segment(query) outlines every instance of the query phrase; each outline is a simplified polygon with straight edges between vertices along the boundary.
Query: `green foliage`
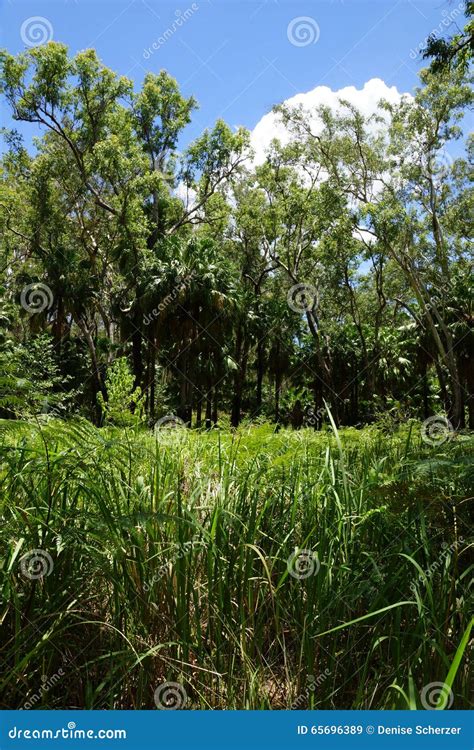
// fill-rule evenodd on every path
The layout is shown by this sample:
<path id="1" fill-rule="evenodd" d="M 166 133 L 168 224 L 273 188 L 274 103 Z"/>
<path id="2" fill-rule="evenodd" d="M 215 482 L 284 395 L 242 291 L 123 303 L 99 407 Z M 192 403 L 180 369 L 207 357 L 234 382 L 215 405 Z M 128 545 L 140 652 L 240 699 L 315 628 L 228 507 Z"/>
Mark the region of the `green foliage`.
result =
<path id="1" fill-rule="evenodd" d="M 467 596 L 470 577 L 468 500 L 473 496 L 472 438 L 456 429 L 474 425 L 472 266 L 469 255 L 473 213 L 469 171 L 474 141 L 454 160 L 449 146 L 463 139 L 463 117 L 473 100 L 468 69 L 471 20 L 462 34 L 429 45 L 436 62 L 422 73 L 415 96 L 393 105 L 383 101 L 370 119 L 346 101 L 334 111 L 320 107 L 318 132 L 311 132 L 314 113 L 283 105 L 274 110 L 291 133 L 287 145 L 274 141 L 261 165 L 251 163 L 249 133 L 219 121 L 178 152 L 196 104 L 166 71 L 146 75 L 140 89 L 105 66 L 92 49 L 71 56 L 63 43 L 51 42 L 14 55 L 0 51 L 0 94 L 16 120 L 40 127 L 31 154 L 16 131 L 4 133 L 7 149 L 0 161 L 0 437 L 0 540 L 5 559 L 0 569 L 3 674 L 0 681 L 3 708 L 26 707 L 43 675 L 55 674 L 66 659 L 67 679 L 35 699 L 35 708 L 152 708 L 154 688 L 167 679 L 182 683 L 188 692 L 189 707 L 251 709 L 299 708 L 416 708 L 423 702 L 423 686 L 444 680 L 457 708 L 468 708 L 469 682 L 465 657 L 470 630 Z M 419 439 L 420 421 L 434 412 L 448 415 L 455 429 L 434 448 Z M 25 291 L 38 283 L 46 287 L 44 306 L 24 306 Z M 28 576 L 28 556 L 41 550 L 47 571 L 37 579 Z M 302 549 L 314 571 L 299 577 L 292 565 Z M 54 418 L 79 412 L 100 423 Z M 308 676 L 325 674 L 316 691 L 307 690 Z M 157 424 L 155 436 L 144 429 L 144 421 Z"/>
<path id="2" fill-rule="evenodd" d="M 467 501 L 472 493 L 473 439 L 453 439 L 434 449 L 420 440 L 419 424 L 384 434 L 376 428 L 319 433 L 311 429 L 275 433 L 271 424 L 226 434 L 221 431 L 161 430 L 156 433 L 107 427 L 98 430 L 86 422 L 54 420 L 38 427 L 14 421 L 0 423 L 1 547 L 4 556 L 0 577 L 3 595 L 2 658 L 8 666 L 1 678 L 2 706 L 19 708 L 34 696 L 43 674 L 54 675 L 62 665 L 67 676 L 43 694 L 35 708 L 153 708 L 153 690 L 166 679 L 182 683 L 188 695 L 187 708 L 289 709 L 301 694 L 303 709 L 406 709 L 403 693 L 411 682 L 415 697 L 431 682 L 447 681 L 453 694 L 453 709 L 469 708 L 470 681 L 465 637 L 471 618 L 468 596 L 473 569 L 469 553 L 472 532 Z M 24 575 L 21 564 L 32 550 L 44 550 L 45 575 L 35 581 Z M 315 567 L 300 579 L 291 564 L 299 550 L 308 550 Z M 306 691 L 309 675 L 330 675 L 313 691 Z"/>
<path id="3" fill-rule="evenodd" d="M 0 410 L 3 416 L 26 418 L 44 415 L 63 416 L 70 407 L 70 401 L 78 394 L 69 388 L 68 378 L 63 376 L 60 371 L 51 338 L 46 333 L 30 339 L 24 344 L 18 344 L 8 341 L 0 354 Z"/>
<path id="4" fill-rule="evenodd" d="M 105 383 L 107 392 L 107 400 L 105 400 L 102 393 L 98 393 L 98 401 L 106 422 L 117 426 L 138 425 L 144 421 L 144 397 L 139 387 L 134 387 L 134 377 L 131 371 L 126 357 L 121 357 L 114 361 L 108 371 Z"/>
<path id="5" fill-rule="evenodd" d="M 233 426 L 263 415 L 287 424 L 302 393 L 301 409 L 320 413 L 326 399 L 338 424 L 365 424 L 387 409 L 423 418 L 441 408 L 457 426 L 474 425 L 473 377 L 467 362 L 472 343 L 469 279 L 473 269 L 468 259 L 472 206 L 468 158 L 451 160 L 445 149 L 462 135 L 462 117 L 473 98 L 464 66 L 423 71 L 415 98 L 396 104 L 381 103 L 378 114 L 368 119 L 347 101 L 335 112 L 320 107 L 321 132 L 312 133 L 307 124 L 313 119 L 298 108 L 276 107 L 292 136 L 286 146 L 274 141 L 263 163 L 250 170 L 248 133 L 219 121 L 179 153 L 176 148 L 197 104 L 182 95 L 177 82 L 165 71 L 147 75 L 140 90 L 102 64 L 93 49 L 71 56 L 63 44 L 53 42 L 15 55 L 0 54 L 0 90 L 18 121 L 39 123 L 42 133 L 31 156 L 16 133 L 6 133 L 8 149 L 0 164 L 0 251 L 3 261 L 0 282 L 6 293 L 0 319 L 5 331 L 4 340 L 24 341 L 41 333 L 51 334 L 71 398 L 71 406 L 98 419 L 96 394 L 105 394 L 104 372 L 117 351 L 129 351 L 135 386 L 140 387 L 150 423 L 168 407 L 188 424 L 210 426 L 227 413 Z M 23 288 L 38 281 L 49 286 L 50 305 L 28 316 L 18 305 Z M 75 371 L 86 385 L 80 399 L 73 397 Z M 299 300 L 300 288 L 309 292 Z"/>
<path id="6" fill-rule="evenodd" d="M 474 2 L 471 0 L 464 0 L 465 12 L 467 23 L 462 31 L 458 29 L 458 33 L 449 38 L 440 38 L 434 35 L 429 38 L 427 46 L 424 52 L 424 58 L 431 58 L 431 69 L 435 72 L 440 72 L 451 66 L 466 69 L 468 68 L 473 57 L 474 45 Z"/>

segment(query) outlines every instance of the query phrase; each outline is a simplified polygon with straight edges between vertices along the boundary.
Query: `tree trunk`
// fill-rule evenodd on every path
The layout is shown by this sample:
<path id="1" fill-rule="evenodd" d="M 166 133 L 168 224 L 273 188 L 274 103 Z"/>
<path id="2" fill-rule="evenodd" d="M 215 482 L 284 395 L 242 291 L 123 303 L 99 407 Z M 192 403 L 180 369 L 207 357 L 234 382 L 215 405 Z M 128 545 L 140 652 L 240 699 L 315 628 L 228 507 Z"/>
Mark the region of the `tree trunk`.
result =
<path id="1" fill-rule="evenodd" d="M 423 412 L 425 421 L 429 416 L 429 391 L 428 374 L 427 363 L 423 361 L 422 370 L 422 390 Z"/>
<path id="2" fill-rule="evenodd" d="M 279 424 L 280 416 L 280 399 L 281 379 L 281 375 L 278 370 L 275 376 L 275 422 Z"/>
<path id="3" fill-rule="evenodd" d="M 313 382 L 314 413 L 313 421 L 314 421 L 313 426 L 315 430 L 320 430 L 322 425 L 323 417 L 325 411 L 324 404 L 324 400 L 323 385 L 320 378 L 316 376 Z M 316 353 L 315 356 L 315 370 L 318 371 L 318 358 Z"/>
<path id="4" fill-rule="evenodd" d="M 155 408 L 156 386 L 155 382 L 156 374 L 156 349 L 155 342 L 154 339 L 150 347 L 151 347 L 150 364 L 149 389 L 149 415 L 153 420 L 155 417 Z"/>
<path id="5" fill-rule="evenodd" d="M 206 411 L 205 422 L 206 430 L 210 430 L 212 426 L 212 390 L 210 387 L 206 395 Z"/>
<path id="6" fill-rule="evenodd" d="M 420 277 L 416 275 L 411 258 L 407 259 L 402 256 L 397 255 L 393 248 L 389 246 L 390 252 L 406 276 L 424 312 L 424 317 L 437 349 L 441 362 L 447 369 L 449 376 L 449 385 L 451 393 L 451 398 L 447 407 L 448 416 L 454 427 L 458 427 L 462 420 L 463 405 L 459 374 L 454 353 L 454 345 L 451 332 L 433 299 L 428 293 L 425 285 Z M 437 370 L 440 375 L 441 366 Z"/>
<path id="7" fill-rule="evenodd" d="M 214 389 L 214 394 L 212 412 L 212 422 L 216 425 L 218 421 L 218 389 L 216 386 Z"/>
<path id="8" fill-rule="evenodd" d="M 442 367 L 437 358 L 435 361 L 435 366 L 439 383 L 441 394 L 442 399 L 445 411 L 448 413 L 450 412 L 450 402 L 449 395 L 447 389 L 445 376 Z"/>
<path id="9" fill-rule="evenodd" d="M 132 335 L 132 354 L 134 381 L 134 387 L 142 387 L 143 383 L 143 361 L 142 344 L 141 321 L 141 317 L 139 313 L 134 315 L 133 323 L 134 327 Z"/>
<path id="10" fill-rule="evenodd" d="M 263 342 L 260 338 L 257 344 L 257 376 L 256 399 L 256 411 L 255 409 L 257 415 L 261 413 L 262 403 L 263 378 L 264 376 L 264 346 Z"/>
<path id="11" fill-rule="evenodd" d="M 237 427 L 241 420 L 242 396 L 244 386 L 246 377 L 249 343 L 244 333 L 243 328 L 240 324 L 237 332 L 236 351 L 236 360 L 238 367 L 234 375 L 234 394 L 232 404 L 231 421 L 232 427 Z"/>
<path id="12" fill-rule="evenodd" d="M 94 377 L 95 393 L 101 392 L 102 395 L 105 401 L 107 400 L 107 392 L 102 378 L 98 361 L 95 343 L 88 326 L 87 322 L 79 318 L 78 318 L 76 322 L 83 335 L 86 340 L 90 355 Z M 101 416 L 99 407 L 96 403 L 96 417 L 98 422 L 100 422 Z"/>

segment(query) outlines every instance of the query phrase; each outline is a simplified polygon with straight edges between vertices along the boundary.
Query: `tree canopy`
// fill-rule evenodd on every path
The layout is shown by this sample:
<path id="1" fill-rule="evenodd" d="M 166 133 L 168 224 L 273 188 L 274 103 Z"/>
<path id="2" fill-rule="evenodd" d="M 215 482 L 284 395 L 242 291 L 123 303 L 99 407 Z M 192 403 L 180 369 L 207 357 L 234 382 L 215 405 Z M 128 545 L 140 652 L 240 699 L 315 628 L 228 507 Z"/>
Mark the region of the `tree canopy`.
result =
<path id="1" fill-rule="evenodd" d="M 180 151 L 197 104 L 166 71 L 146 75 L 140 90 L 102 64 L 92 49 L 71 57 L 65 45 L 53 41 L 15 56 L 0 52 L 0 95 L 9 103 L 15 121 L 37 124 L 41 133 L 30 150 L 15 129 L 4 133 L 7 148 L 0 162 L 1 356 L 0 407 L 3 417 L 44 413 L 46 403 L 63 415 L 80 413 L 99 423 L 116 415 L 118 403 L 149 424 L 171 412 L 190 425 L 210 427 L 220 421 L 264 418 L 320 428 L 326 402 L 338 424 L 364 424 L 387 412 L 399 419 L 444 411 L 456 426 L 474 426 L 474 369 L 472 361 L 472 188 L 469 184 L 472 138 L 463 153 L 463 114 L 473 101 L 463 36 L 429 49 L 439 63 L 422 72 L 418 91 L 396 104 L 381 102 L 377 116 L 367 117 L 344 101 L 336 111 L 319 108 L 320 129 L 312 131 L 308 112 L 283 105 L 274 110 L 290 132 L 289 144 L 271 143 L 264 164 L 254 164 L 248 131 L 231 128 L 221 120 Z"/>

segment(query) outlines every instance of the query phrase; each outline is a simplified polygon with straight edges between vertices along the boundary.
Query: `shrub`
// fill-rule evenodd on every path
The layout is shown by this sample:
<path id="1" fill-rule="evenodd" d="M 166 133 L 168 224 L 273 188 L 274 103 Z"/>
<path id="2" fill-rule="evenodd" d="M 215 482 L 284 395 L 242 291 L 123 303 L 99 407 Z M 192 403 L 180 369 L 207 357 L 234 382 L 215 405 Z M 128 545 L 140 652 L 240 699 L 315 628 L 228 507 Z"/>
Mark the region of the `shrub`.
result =
<path id="1" fill-rule="evenodd" d="M 106 423 L 113 424 L 117 426 L 127 426 L 138 425 L 144 421 L 144 395 L 139 387 L 134 388 L 134 378 L 132 374 L 126 357 L 121 357 L 112 364 L 106 377 L 107 402 L 101 393 L 98 394 L 98 400 Z"/>

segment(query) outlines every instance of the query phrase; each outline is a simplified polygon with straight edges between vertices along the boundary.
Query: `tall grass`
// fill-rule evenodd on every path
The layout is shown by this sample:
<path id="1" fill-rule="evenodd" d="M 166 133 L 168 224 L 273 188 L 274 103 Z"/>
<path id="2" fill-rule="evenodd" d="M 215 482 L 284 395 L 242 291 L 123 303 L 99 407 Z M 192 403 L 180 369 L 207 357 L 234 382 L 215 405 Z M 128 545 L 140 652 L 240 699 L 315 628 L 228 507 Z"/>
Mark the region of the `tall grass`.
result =
<path id="1" fill-rule="evenodd" d="M 52 420 L 38 425 L 4 422 L 0 426 L 0 488 L 2 521 L 1 700 L 2 708 L 155 708 L 154 690 L 164 682 L 178 682 L 187 695 L 186 708 L 423 708 L 432 683 L 445 683 L 455 708 L 469 707 L 468 643 L 469 639 L 468 589 L 473 567 L 470 555 L 468 507 L 473 484 L 472 439 L 458 437 L 435 449 L 423 444 L 415 427 L 388 435 L 375 428 L 317 433 L 311 430 L 274 432 L 269 425 L 229 433 L 179 430 L 157 434 L 96 428 L 84 422 L 66 423 Z M 39 576 L 31 551 L 41 549 L 44 565 Z"/>

